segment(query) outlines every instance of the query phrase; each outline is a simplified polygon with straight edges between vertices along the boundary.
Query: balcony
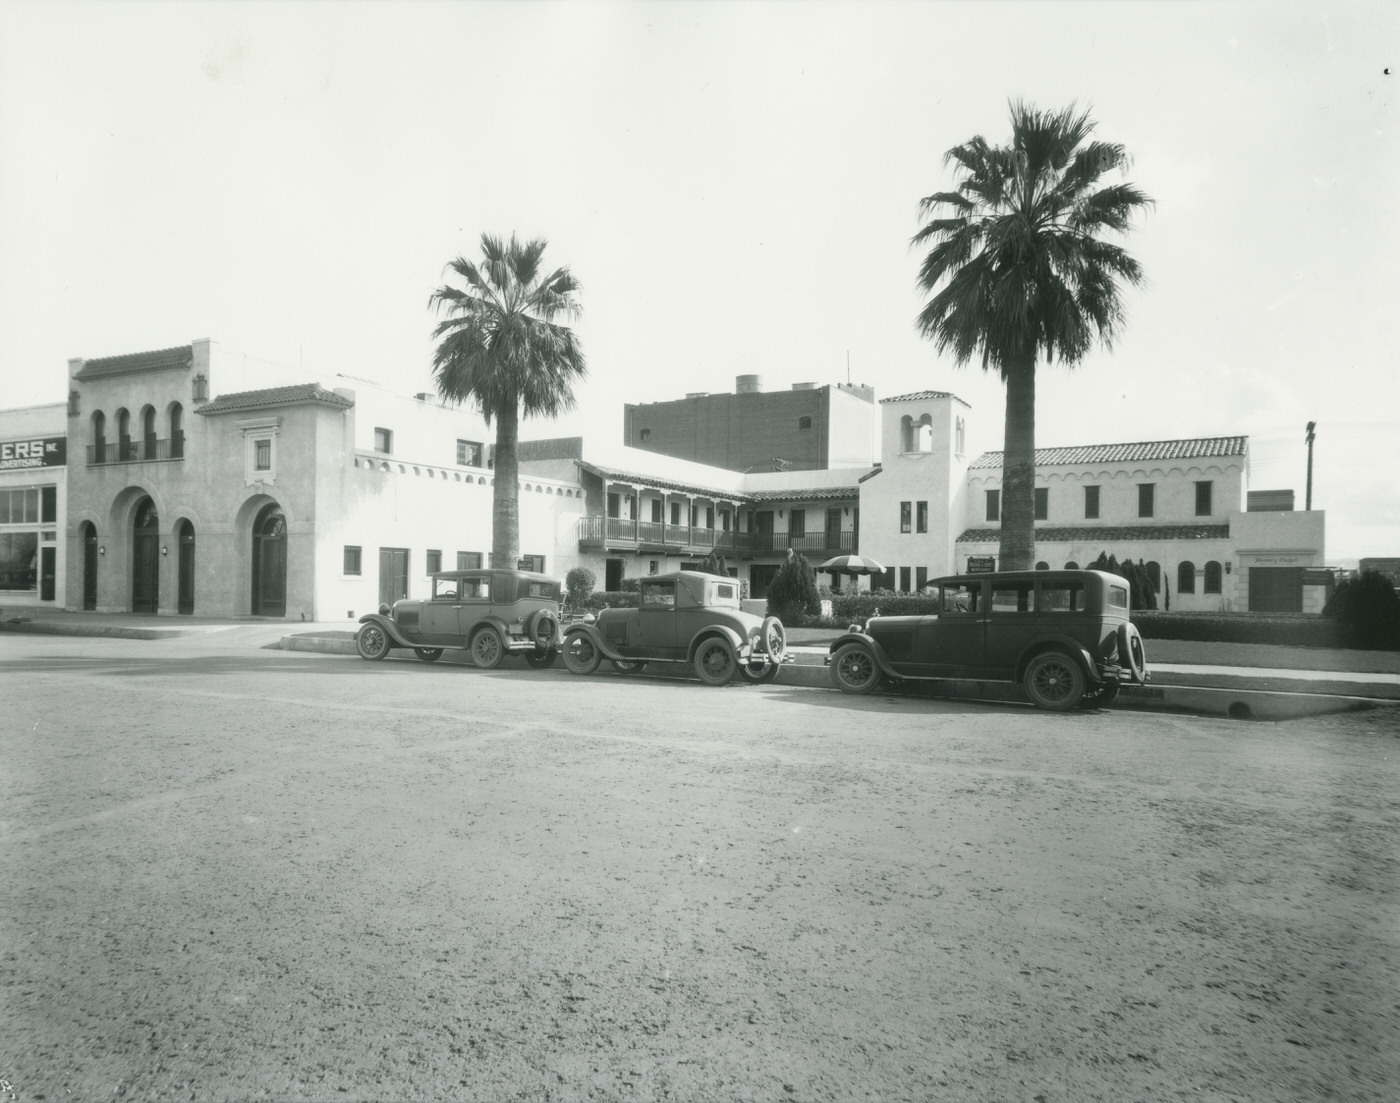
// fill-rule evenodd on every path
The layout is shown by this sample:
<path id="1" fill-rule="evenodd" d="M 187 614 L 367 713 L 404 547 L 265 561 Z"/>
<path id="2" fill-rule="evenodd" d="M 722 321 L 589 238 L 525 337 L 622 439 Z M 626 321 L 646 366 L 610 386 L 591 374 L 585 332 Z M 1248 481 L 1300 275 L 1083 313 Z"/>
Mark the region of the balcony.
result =
<path id="1" fill-rule="evenodd" d="M 177 460 L 183 460 L 185 437 L 181 435 L 171 439 L 146 438 L 142 440 L 132 440 L 116 443 L 101 443 L 87 446 L 87 464 L 91 466 L 136 462 L 151 462 Z"/>
<path id="2" fill-rule="evenodd" d="M 579 524 L 579 545 L 583 548 L 601 548 L 667 551 L 678 554 L 706 554 L 712 550 L 721 554 L 751 557 L 783 554 L 790 548 L 805 555 L 832 555 L 856 552 L 858 535 L 852 531 L 815 532 L 806 534 L 749 532 L 740 532 L 704 527 L 591 516 L 582 519 Z"/>

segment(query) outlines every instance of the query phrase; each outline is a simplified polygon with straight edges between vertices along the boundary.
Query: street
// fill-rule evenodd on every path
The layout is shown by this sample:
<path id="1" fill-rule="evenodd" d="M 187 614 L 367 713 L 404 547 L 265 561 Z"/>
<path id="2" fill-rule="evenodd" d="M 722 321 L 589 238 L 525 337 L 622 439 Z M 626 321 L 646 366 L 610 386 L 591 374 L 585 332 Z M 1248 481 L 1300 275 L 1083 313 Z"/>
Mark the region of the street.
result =
<path id="1" fill-rule="evenodd" d="M 486 672 L 449 657 L 435 664 L 266 650 L 202 637 L 149 641 L 0 635 L 0 764 L 6 799 L 0 817 L 0 1100 L 832 1100 L 1081 1101 L 1393 1099 L 1400 1081 L 1397 832 L 1400 708 L 1274 724 L 1107 710 L 1056 716 L 1022 707 L 773 685 L 706 688 L 694 680 L 530 670 L 516 659 Z"/>

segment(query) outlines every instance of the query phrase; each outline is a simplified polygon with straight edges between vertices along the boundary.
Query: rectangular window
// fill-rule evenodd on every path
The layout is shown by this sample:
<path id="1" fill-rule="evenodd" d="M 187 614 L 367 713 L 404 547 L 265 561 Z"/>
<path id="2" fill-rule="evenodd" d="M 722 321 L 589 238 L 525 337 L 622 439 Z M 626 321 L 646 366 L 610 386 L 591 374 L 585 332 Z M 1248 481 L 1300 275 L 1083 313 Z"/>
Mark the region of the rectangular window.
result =
<path id="1" fill-rule="evenodd" d="M 677 526 L 681 524 L 681 502 L 671 502 L 671 524 Z"/>
<path id="2" fill-rule="evenodd" d="M 482 553 L 476 552 L 467 552 L 459 551 L 457 554 L 457 570 L 478 570 L 482 568 Z"/>
<path id="3" fill-rule="evenodd" d="M 922 591 L 928 580 L 928 568 L 924 566 L 920 566 L 915 569 L 915 585 L 917 590 Z"/>
<path id="4" fill-rule="evenodd" d="M 1034 520 L 1046 520 L 1048 517 L 1048 488 L 1044 487 L 1034 488 Z"/>
<path id="5" fill-rule="evenodd" d="M 1138 489 L 1138 517 L 1149 518 L 1155 516 L 1155 484 L 1139 484 Z"/>
<path id="6" fill-rule="evenodd" d="M 1213 481 L 1196 481 L 1195 486 L 1196 501 L 1195 506 L 1195 512 L 1197 516 L 1210 516 L 1213 511 Z"/>
<path id="7" fill-rule="evenodd" d="M 343 573 L 348 576 L 357 576 L 362 574 L 362 548 L 358 546 L 348 546 L 344 546 L 343 562 Z"/>
<path id="8" fill-rule="evenodd" d="M 662 501 L 658 498 L 651 500 L 651 521 L 654 523 L 662 523 Z"/>
<path id="9" fill-rule="evenodd" d="M 267 437 L 254 441 L 254 471 L 271 471 L 271 452 L 272 442 Z"/>
<path id="10" fill-rule="evenodd" d="M 392 440 L 393 436 L 392 431 L 386 428 L 376 427 L 374 430 L 374 449 L 378 452 L 388 454 L 392 453 Z"/>
<path id="11" fill-rule="evenodd" d="M 1000 518 L 1000 494 L 999 490 L 986 490 L 986 500 L 985 519 L 989 522 L 998 522 Z"/>
<path id="12" fill-rule="evenodd" d="M 1082 612 L 1085 607 L 1084 588 L 1081 582 L 1043 583 L 1040 589 L 1039 611 L 1043 613 L 1072 612 Z"/>
<path id="13" fill-rule="evenodd" d="M 442 568 L 442 554 L 441 550 L 429 549 L 426 553 L 425 565 L 427 574 L 435 574 L 441 572 Z"/>
<path id="14" fill-rule="evenodd" d="M 483 445 L 479 442 L 458 439 L 456 443 L 457 449 L 457 465 L 482 468 Z"/>
<path id="15" fill-rule="evenodd" d="M 916 532 L 921 533 L 928 533 L 928 502 L 926 501 L 918 501 L 916 505 Z"/>
<path id="16" fill-rule="evenodd" d="M 1089 519 L 1097 519 L 1100 515 L 1100 486 L 1085 486 L 1084 491 L 1084 518 Z"/>
<path id="17" fill-rule="evenodd" d="M 899 567 L 900 577 L 900 592 L 909 592 L 911 588 L 911 568 L 907 566 Z"/>
<path id="18" fill-rule="evenodd" d="M 991 605 L 991 614 L 1027 613 L 1032 611 L 1034 583 L 1029 581 L 1010 583 L 997 583 L 992 586 Z"/>
<path id="19" fill-rule="evenodd" d="M 969 584 L 945 584 L 942 588 L 942 614 L 964 614 L 977 612 L 981 589 L 981 583 L 971 583 Z"/>
<path id="20" fill-rule="evenodd" d="M 912 526 L 912 501 L 902 501 L 900 504 L 900 532 L 906 534 L 911 532 Z"/>
<path id="21" fill-rule="evenodd" d="M 789 535 L 796 537 L 806 536 L 806 510 L 790 510 Z"/>
<path id="22" fill-rule="evenodd" d="M 0 533 L 0 590 L 17 591 L 38 591 L 37 581 L 38 537 L 35 532 Z"/>
<path id="23" fill-rule="evenodd" d="M 0 491 L 0 524 L 34 523 L 39 521 L 39 490 L 35 488 L 25 488 L 5 491 Z M 56 491 L 51 486 L 45 491 Z M 52 520 L 46 516 L 45 521 Z"/>
<path id="24" fill-rule="evenodd" d="M 523 555 L 518 559 L 517 566 L 518 570 L 544 573 L 545 569 L 545 556 L 541 555 Z"/>
<path id="25" fill-rule="evenodd" d="M 42 523 L 52 524 L 56 522 L 56 487 L 52 486 L 40 487 L 41 507 L 40 519 Z"/>

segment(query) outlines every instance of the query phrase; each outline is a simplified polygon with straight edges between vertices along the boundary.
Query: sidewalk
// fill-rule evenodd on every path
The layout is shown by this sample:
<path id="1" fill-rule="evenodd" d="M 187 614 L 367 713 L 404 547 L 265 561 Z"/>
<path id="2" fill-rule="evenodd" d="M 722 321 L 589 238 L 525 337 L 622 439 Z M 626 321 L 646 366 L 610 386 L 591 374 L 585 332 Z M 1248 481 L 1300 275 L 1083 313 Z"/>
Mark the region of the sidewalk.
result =
<path id="1" fill-rule="evenodd" d="M 1171 640 L 1146 640 L 1152 683 L 1143 689 L 1124 690 L 1119 706 L 1179 708 L 1229 715 L 1303 714 L 1320 709 L 1304 708 L 1300 698 L 1334 698 L 1332 709 L 1400 700 L 1400 653 L 1286 647 Z M 0 633 L 153 639 L 199 636 L 218 644 L 353 655 L 357 621 L 308 622 L 256 617 L 221 618 L 63 611 L 51 607 L 0 606 Z M 792 661 L 784 670 L 782 681 L 797 684 L 827 685 L 824 660 L 830 643 L 842 633 L 830 628 L 794 628 L 787 632 Z M 968 683 L 990 693 L 992 683 Z"/>

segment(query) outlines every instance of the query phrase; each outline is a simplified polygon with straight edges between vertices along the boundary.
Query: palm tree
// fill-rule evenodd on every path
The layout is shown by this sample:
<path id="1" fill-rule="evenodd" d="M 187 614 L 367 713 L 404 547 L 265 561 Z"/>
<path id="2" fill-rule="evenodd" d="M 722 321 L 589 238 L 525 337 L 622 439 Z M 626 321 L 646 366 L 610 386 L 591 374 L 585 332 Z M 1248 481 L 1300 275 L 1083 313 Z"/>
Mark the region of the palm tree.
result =
<path id="1" fill-rule="evenodd" d="M 519 555 L 518 438 L 520 416 L 556 416 L 575 407 L 573 383 L 586 375 L 585 358 L 575 333 L 554 319 L 579 315 L 578 283 L 566 267 L 542 275 L 541 261 L 547 242 L 540 238 L 521 244 L 513 234 L 508 243 L 485 233 L 481 239 L 483 260 L 479 265 L 460 256 L 448 266 L 467 284 L 465 290 L 443 285 L 430 296 L 430 306 L 448 314 L 432 331 L 438 342 L 433 359 L 434 379 L 440 395 L 453 402 L 475 401 L 489 426 L 494 418 L 496 428 L 491 565 L 513 568 Z"/>
<path id="2" fill-rule="evenodd" d="M 1055 114 L 1011 103 L 1011 144 L 995 148 L 979 136 L 946 152 L 945 163 L 956 164 L 957 190 L 932 194 L 919 202 L 923 227 L 912 237 L 912 245 L 934 244 L 921 265 L 917 286 L 931 296 L 916 320 L 918 331 L 962 366 L 979 353 L 984 370 L 997 370 L 1006 385 L 1000 548 L 1000 569 L 1028 569 L 1034 564 L 1035 372 L 1038 356 L 1074 367 L 1098 341 L 1108 348 L 1125 317 L 1119 280 L 1138 285 L 1144 277 L 1136 260 L 1100 235 L 1126 233 L 1134 215 L 1153 201 L 1131 183 L 1099 184 L 1106 174 L 1127 169 L 1128 157 L 1122 146 L 1089 140 L 1096 124 L 1073 106 Z"/>

